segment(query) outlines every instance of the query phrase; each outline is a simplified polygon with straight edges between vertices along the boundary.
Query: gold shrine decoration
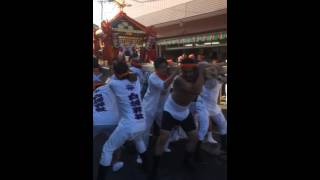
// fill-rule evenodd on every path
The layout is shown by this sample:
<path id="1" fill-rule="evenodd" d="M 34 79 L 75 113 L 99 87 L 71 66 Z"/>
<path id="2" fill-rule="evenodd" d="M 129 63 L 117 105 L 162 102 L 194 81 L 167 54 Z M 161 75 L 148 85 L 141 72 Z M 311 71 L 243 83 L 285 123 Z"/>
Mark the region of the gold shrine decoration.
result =
<path id="1" fill-rule="evenodd" d="M 116 4 L 120 10 L 120 11 L 124 11 L 122 10 L 126 7 L 131 7 L 132 5 L 125 2 L 125 0 L 113 0 L 114 4 L 115 2 Z"/>
<path id="2" fill-rule="evenodd" d="M 144 41 L 145 40 L 141 37 L 136 37 L 122 36 L 117 37 L 119 38 L 119 43 L 125 45 L 131 44 L 142 45 Z"/>

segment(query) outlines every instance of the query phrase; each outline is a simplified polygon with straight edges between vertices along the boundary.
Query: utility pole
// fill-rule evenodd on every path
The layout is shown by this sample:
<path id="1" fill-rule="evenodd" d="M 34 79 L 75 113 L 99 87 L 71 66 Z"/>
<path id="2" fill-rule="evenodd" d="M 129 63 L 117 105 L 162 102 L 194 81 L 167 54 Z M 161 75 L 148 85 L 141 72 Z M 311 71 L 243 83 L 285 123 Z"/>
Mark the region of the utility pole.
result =
<path id="1" fill-rule="evenodd" d="M 101 5 L 101 21 L 105 20 L 104 19 L 103 16 L 103 4 L 107 2 L 111 2 L 114 0 L 98 0 L 97 3 L 98 1 Z"/>

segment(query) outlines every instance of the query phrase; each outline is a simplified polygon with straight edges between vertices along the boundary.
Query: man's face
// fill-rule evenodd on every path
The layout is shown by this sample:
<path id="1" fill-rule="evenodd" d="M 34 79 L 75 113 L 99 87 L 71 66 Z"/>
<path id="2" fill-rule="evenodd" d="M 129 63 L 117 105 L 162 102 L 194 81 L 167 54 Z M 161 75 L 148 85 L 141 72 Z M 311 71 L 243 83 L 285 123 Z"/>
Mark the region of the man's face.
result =
<path id="1" fill-rule="evenodd" d="M 198 59 L 196 60 L 200 61 L 204 61 L 204 56 L 202 55 L 198 55 Z"/>
<path id="2" fill-rule="evenodd" d="M 218 60 L 214 59 L 212 62 L 212 64 L 218 64 Z"/>
<path id="3" fill-rule="evenodd" d="M 168 67 L 166 63 L 162 63 L 162 65 L 161 63 L 157 69 L 158 73 L 162 75 L 166 75 L 167 73 L 167 69 Z"/>
<path id="4" fill-rule="evenodd" d="M 195 55 L 194 54 L 190 54 L 189 57 L 191 59 L 195 59 Z"/>

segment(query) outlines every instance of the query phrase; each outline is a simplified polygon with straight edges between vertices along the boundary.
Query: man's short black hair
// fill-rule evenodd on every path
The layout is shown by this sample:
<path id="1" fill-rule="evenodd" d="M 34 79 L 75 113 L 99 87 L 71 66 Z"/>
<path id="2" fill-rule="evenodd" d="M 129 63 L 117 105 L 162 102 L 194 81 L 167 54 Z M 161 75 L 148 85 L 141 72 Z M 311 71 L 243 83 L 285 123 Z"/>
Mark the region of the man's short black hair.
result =
<path id="1" fill-rule="evenodd" d="M 210 59 L 218 59 L 218 55 L 217 52 L 213 51 L 211 55 Z"/>
<path id="2" fill-rule="evenodd" d="M 118 75 L 125 74 L 124 76 L 122 75 L 123 76 L 121 77 L 117 77 L 121 80 L 127 79 L 132 82 L 133 82 L 137 81 L 137 77 L 134 73 L 130 72 L 129 73 L 129 68 L 126 62 L 121 60 L 117 60 L 113 62 L 113 69 L 116 75 L 117 73 Z M 127 72 L 129 74 L 126 74 Z"/>
<path id="3" fill-rule="evenodd" d="M 120 60 L 117 60 L 113 61 L 113 69 L 115 73 L 120 74 L 125 73 L 129 71 L 129 68 L 125 61 Z"/>
<path id="4" fill-rule="evenodd" d="M 188 57 L 184 59 L 183 59 L 181 63 L 182 64 L 196 64 L 199 62 L 195 59 L 192 59 Z"/>
<path id="5" fill-rule="evenodd" d="M 158 57 L 154 62 L 154 68 L 157 69 L 160 65 L 161 64 L 163 63 L 168 64 L 165 58 L 161 57 Z"/>
<path id="6" fill-rule="evenodd" d="M 93 68 L 101 68 L 101 65 L 97 64 L 93 64 Z"/>

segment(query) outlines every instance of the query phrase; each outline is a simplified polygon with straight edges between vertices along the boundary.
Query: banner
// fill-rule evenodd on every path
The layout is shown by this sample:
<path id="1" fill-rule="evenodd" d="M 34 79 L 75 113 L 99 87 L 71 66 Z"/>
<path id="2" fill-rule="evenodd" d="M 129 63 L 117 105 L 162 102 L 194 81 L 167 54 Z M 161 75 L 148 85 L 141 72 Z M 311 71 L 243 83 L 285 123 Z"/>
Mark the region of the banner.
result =
<path id="1" fill-rule="evenodd" d="M 224 40 L 227 39 L 227 31 L 223 31 L 219 32 L 215 32 L 203 34 L 190 36 L 180 37 L 180 38 L 162 39 L 157 41 L 157 45 L 170 45 L 179 44 L 198 43 L 212 41 Z"/>

